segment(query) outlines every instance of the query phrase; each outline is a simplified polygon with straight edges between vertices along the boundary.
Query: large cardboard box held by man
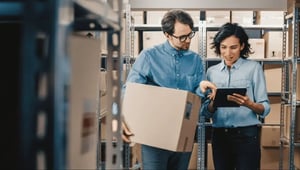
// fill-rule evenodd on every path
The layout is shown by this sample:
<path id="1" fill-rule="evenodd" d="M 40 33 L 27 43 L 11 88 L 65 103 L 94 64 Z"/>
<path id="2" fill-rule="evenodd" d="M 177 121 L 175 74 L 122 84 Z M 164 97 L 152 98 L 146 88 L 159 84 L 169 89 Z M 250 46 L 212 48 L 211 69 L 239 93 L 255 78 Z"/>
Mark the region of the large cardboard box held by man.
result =
<path id="1" fill-rule="evenodd" d="M 124 116 L 124 121 L 134 136 L 130 137 L 132 142 L 143 144 L 160 148 L 173 151 L 186 152 L 192 151 L 194 141 L 194 137 L 201 103 L 200 97 L 192 93 L 187 91 L 141 84 L 135 83 L 127 83 L 123 101 L 122 112 Z"/>

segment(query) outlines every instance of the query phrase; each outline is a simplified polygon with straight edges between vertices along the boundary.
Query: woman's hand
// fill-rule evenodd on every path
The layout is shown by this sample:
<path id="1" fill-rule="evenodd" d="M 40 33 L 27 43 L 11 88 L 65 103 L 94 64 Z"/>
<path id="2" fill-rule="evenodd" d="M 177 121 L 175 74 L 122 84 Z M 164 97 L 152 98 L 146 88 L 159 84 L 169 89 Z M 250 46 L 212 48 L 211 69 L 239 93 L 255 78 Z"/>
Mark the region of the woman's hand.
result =
<path id="1" fill-rule="evenodd" d="M 231 94 L 233 95 L 227 95 L 227 99 L 228 101 L 232 101 L 240 105 L 240 106 L 244 106 L 247 107 L 252 110 L 256 113 L 258 114 L 262 114 L 264 111 L 264 106 L 262 104 L 253 102 L 253 100 L 252 102 L 246 94 L 245 96 L 235 93 Z"/>
<path id="2" fill-rule="evenodd" d="M 253 102 L 250 100 L 248 96 L 244 96 L 236 93 L 231 94 L 233 95 L 227 95 L 227 99 L 228 101 L 232 101 L 242 106 L 246 106 L 246 107 L 250 106 Z"/>

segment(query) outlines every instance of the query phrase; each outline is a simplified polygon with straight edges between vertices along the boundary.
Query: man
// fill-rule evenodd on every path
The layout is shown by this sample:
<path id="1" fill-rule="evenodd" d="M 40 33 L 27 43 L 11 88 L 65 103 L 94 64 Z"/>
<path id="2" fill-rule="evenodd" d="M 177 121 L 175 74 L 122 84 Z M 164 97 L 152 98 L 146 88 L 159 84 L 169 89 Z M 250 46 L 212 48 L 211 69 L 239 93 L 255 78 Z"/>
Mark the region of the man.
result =
<path id="1" fill-rule="evenodd" d="M 193 30 L 193 21 L 190 15 L 186 12 L 182 10 L 177 9 L 168 11 L 164 16 L 161 23 L 163 33 L 167 40 L 163 43 L 142 51 L 130 71 L 126 82 L 132 82 L 184 90 L 192 92 L 201 96 L 199 85 L 203 88 L 202 92 L 209 87 L 214 89 L 214 85 L 206 81 L 202 81 L 204 77 L 204 70 L 201 56 L 194 52 L 189 50 L 191 40 L 195 34 Z M 176 170 L 183 170 L 188 168 L 191 152 L 176 152 L 150 146 L 146 145 L 142 145 L 142 163 L 143 169 L 150 170 L 165 170 L 169 169 Z M 123 125 L 125 135 L 123 136 L 125 141 L 130 142 L 129 137 L 133 134 Z M 155 122 L 153 122 L 153 126 L 155 126 Z"/>

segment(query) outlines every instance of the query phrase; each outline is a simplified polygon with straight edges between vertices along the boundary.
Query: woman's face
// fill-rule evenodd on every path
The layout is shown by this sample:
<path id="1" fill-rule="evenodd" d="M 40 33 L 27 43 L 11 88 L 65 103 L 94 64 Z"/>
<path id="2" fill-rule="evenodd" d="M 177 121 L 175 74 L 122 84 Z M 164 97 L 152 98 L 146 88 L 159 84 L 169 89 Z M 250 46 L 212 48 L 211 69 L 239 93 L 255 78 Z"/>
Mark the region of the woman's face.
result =
<path id="1" fill-rule="evenodd" d="M 244 47 L 244 43 L 243 45 L 240 45 L 239 38 L 235 37 L 237 36 L 231 35 L 233 36 L 228 37 L 221 42 L 220 45 L 220 49 L 221 57 L 225 60 L 225 64 L 230 67 L 239 59 L 240 55 L 240 53 Z"/>

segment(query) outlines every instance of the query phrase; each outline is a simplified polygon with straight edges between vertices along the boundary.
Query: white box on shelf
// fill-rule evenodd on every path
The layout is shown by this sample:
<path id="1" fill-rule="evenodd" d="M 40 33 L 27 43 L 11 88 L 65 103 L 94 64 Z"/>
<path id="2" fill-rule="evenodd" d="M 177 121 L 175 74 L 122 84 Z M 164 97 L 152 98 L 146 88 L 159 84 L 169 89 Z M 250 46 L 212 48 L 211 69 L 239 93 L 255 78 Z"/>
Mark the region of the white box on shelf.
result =
<path id="1" fill-rule="evenodd" d="M 282 59 L 282 55 L 283 41 L 283 33 L 278 31 L 267 31 L 269 32 L 265 32 L 265 35 L 264 33 L 263 37 L 265 40 L 265 48 L 266 46 L 265 54 L 266 58 L 273 59 Z"/>
<path id="2" fill-rule="evenodd" d="M 230 22 L 235 23 L 237 23 L 241 25 L 253 25 L 254 20 L 253 19 L 253 13 L 255 12 L 251 11 L 231 11 L 232 17 L 232 21 Z"/>
<path id="3" fill-rule="evenodd" d="M 265 40 L 261 38 L 249 38 L 249 43 L 251 46 L 252 50 L 254 53 L 249 55 L 249 59 L 264 59 L 265 57 Z"/>

